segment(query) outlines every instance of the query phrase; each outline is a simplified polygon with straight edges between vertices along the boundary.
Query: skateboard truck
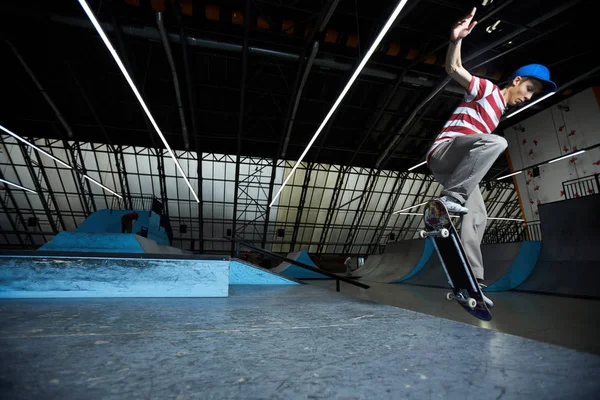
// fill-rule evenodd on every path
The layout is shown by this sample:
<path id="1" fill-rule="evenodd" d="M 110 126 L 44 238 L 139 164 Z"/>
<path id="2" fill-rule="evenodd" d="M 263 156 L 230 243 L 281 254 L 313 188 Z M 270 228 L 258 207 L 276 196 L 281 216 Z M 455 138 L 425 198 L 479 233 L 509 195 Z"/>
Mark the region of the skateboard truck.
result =
<path id="1" fill-rule="evenodd" d="M 448 238 L 450 235 L 449 229 L 443 228 L 439 230 L 430 231 L 422 230 L 418 233 L 422 239 L 429 237 L 436 237 L 440 236 L 443 238 Z"/>
<path id="2" fill-rule="evenodd" d="M 446 295 L 446 299 L 450 301 L 455 300 L 461 303 L 465 304 L 472 309 L 474 309 L 477 305 L 477 300 L 473 298 L 467 296 L 462 292 L 457 292 L 456 294 L 453 292 L 447 292 Z"/>

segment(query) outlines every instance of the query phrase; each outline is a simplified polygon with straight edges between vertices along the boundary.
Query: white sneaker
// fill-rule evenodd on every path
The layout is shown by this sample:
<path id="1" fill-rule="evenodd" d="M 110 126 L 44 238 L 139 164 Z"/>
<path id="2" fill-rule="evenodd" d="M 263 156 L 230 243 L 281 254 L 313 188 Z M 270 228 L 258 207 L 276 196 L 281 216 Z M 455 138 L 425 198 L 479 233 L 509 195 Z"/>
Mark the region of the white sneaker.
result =
<path id="1" fill-rule="evenodd" d="M 488 308 L 490 309 L 494 307 L 494 305 L 493 301 L 486 296 L 485 295 L 483 292 L 483 288 L 484 289 L 488 286 L 480 282 L 478 282 L 479 287 L 481 291 L 482 297 Z"/>
<path id="2" fill-rule="evenodd" d="M 451 213 L 466 214 L 468 211 L 468 209 L 459 204 L 454 198 L 447 196 L 442 196 L 439 200 L 444 204 L 450 214 Z"/>

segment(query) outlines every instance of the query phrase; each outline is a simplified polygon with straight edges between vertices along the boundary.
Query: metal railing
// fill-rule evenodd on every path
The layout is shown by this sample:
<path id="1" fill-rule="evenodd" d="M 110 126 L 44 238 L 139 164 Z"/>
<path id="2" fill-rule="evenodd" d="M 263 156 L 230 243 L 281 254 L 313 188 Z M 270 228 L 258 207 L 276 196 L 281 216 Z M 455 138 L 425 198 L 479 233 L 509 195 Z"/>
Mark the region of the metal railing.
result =
<path id="1" fill-rule="evenodd" d="M 340 293 L 340 281 L 365 289 L 369 289 L 371 287 L 367 285 L 348 278 L 343 277 L 308 265 L 288 258 L 269 251 L 253 245 L 251 243 L 237 239 L 234 239 L 230 237 L 224 237 L 228 240 L 236 242 L 240 246 L 247 247 L 259 253 L 276 258 L 280 260 L 317 273 L 327 276 L 336 280 L 336 291 Z"/>
<path id="2" fill-rule="evenodd" d="M 167 235 L 170 245 L 172 245 L 173 239 L 173 231 L 171 226 L 169 217 L 163 213 L 163 204 L 159 199 L 154 196 L 135 195 L 130 197 L 131 206 L 130 208 L 125 200 L 117 197 L 113 197 L 111 204 L 110 210 L 127 210 L 148 211 L 148 213 L 154 212 L 160 216 L 159 226 L 164 229 Z"/>
<path id="3" fill-rule="evenodd" d="M 573 179 L 565 181 L 562 183 L 565 199 L 571 199 L 600 193 L 600 181 L 599 174 L 595 174 L 587 176 Z"/>
<path id="4" fill-rule="evenodd" d="M 130 197 L 131 205 L 127 204 L 125 200 L 117 197 L 113 197 L 110 208 L 113 210 L 134 210 L 153 211 L 158 214 L 162 214 L 162 202 L 153 196 L 135 195 Z"/>
<path id="5" fill-rule="evenodd" d="M 526 240 L 539 241 L 542 239 L 540 225 L 540 221 L 521 222 L 515 221 L 505 221 L 499 226 L 489 227 L 485 232 L 482 243 L 486 244 L 497 243 L 509 243 L 522 241 Z"/>

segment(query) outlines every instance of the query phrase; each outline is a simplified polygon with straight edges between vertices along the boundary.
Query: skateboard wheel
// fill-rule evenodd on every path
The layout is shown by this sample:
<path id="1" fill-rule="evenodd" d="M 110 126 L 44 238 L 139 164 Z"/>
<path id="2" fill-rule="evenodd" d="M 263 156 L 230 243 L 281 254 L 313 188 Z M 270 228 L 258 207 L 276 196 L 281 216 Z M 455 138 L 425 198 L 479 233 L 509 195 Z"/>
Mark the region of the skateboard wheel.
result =
<path id="1" fill-rule="evenodd" d="M 419 232 L 419 236 L 423 239 L 427 237 L 427 232 L 425 230 L 422 230 Z"/>
<path id="2" fill-rule="evenodd" d="M 440 231 L 442 237 L 445 238 L 449 237 L 449 233 L 450 234 L 448 229 L 445 228 Z"/>
<path id="3" fill-rule="evenodd" d="M 469 298 L 468 301 L 468 306 L 472 309 L 474 309 L 477 305 L 477 301 L 475 299 L 471 298 Z"/>
<path id="4" fill-rule="evenodd" d="M 447 292 L 446 295 L 446 299 L 450 301 L 454 299 L 454 294 L 451 292 Z"/>

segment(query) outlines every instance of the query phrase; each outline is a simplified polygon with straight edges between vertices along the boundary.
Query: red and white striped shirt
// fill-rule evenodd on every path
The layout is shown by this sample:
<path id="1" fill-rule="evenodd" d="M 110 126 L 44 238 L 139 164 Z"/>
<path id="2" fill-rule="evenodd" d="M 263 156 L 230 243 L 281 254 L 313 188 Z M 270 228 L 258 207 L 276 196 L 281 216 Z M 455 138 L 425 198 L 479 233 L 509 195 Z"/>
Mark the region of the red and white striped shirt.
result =
<path id="1" fill-rule="evenodd" d="M 473 76 L 463 101 L 459 105 L 453 113 L 447 122 L 429 150 L 426 157 L 428 164 L 430 158 L 434 151 L 441 143 L 453 140 L 457 136 L 473 134 L 489 134 L 495 130 L 498 125 L 500 119 L 506 109 L 506 102 L 498 86 L 486 79 Z"/>

